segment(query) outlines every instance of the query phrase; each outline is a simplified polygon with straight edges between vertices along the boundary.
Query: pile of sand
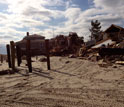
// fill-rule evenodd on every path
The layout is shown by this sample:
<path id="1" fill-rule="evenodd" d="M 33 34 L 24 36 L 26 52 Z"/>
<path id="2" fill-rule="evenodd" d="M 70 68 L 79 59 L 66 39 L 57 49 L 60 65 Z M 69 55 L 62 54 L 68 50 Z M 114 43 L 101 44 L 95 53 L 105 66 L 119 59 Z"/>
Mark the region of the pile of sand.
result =
<path id="1" fill-rule="evenodd" d="M 1 75 L 0 78 L 1 78 L 0 85 L 0 105 L 4 107 L 35 107 L 33 106 L 40 107 L 124 107 L 124 66 L 118 65 L 111 66 L 107 68 L 101 67 L 98 66 L 97 62 L 92 62 L 85 60 L 73 58 L 61 57 L 51 57 L 51 70 L 48 71 L 47 68 L 46 62 L 41 62 L 33 58 L 33 64 L 32 62 L 33 68 L 33 72 L 31 73 L 28 72 L 28 68 L 25 66 L 26 62 L 24 60 L 21 66 L 17 68 L 18 72 L 14 74 Z M 0 71 L 7 70 L 8 70 L 8 65 L 4 62 L 0 67 Z"/>

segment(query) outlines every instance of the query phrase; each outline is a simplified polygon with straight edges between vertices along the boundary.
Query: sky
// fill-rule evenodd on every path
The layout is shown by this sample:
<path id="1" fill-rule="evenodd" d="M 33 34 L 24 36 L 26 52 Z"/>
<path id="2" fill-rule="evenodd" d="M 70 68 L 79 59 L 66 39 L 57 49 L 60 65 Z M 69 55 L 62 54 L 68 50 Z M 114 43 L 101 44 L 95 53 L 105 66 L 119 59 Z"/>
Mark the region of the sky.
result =
<path id="1" fill-rule="evenodd" d="M 16 41 L 14 42 L 21 40 L 26 34 L 27 31 L 31 34 L 39 34 L 46 37 L 47 38 L 51 38 L 57 35 L 61 34 L 68 35 L 69 32 L 77 32 L 78 36 L 83 36 L 87 41 L 90 34 L 89 30 L 91 21 L 92 20 L 99 20 L 101 23 L 102 29 L 103 31 L 112 24 L 115 24 L 123 27 L 124 23 L 124 0 L 0 0 L 0 53 L 5 51 L 4 46 L 11 41 Z"/>

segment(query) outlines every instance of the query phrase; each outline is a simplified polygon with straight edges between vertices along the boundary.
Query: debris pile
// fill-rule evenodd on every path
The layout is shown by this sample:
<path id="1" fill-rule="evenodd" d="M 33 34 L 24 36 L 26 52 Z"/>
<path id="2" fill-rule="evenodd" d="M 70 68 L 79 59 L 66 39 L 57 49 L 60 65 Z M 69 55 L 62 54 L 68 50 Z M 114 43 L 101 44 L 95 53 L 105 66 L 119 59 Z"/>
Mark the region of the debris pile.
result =
<path id="1" fill-rule="evenodd" d="M 78 37 L 77 33 L 73 32 L 70 32 L 68 36 L 60 35 L 59 35 L 56 37 L 51 39 L 50 42 L 50 51 L 51 55 L 62 56 L 68 55 L 71 54 L 78 54 L 78 52 L 84 42 L 83 43 L 83 38 L 79 37 Z"/>
<path id="2" fill-rule="evenodd" d="M 100 66 L 111 65 L 114 63 L 120 64 L 124 64 L 124 32 L 124 28 L 117 26 L 112 24 L 110 27 L 103 32 L 102 31 L 100 37 L 99 35 L 99 40 L 91 39 L 90 41 L 86 42 L 83 41 L 83 38 L 79 37 L 78 37 L 77 33 L 73 32 L 69 33 L 69 35 L 67 36 L 62 35 L 58 35 L 58 36 L 50 40 L 50 54 L 53 55 L 59 56 L 63 56 L 67 55 L 69 58 L 82 57 L 85 59 L 93 61 L 93 62 L 96 61 L 98 62 Z"/>
<path id="3" fill-rule="evenodd" d="M 92 48 L 87 48 L 83 46 L 83 48 L 79 49 L 82 51 L 79 53 L 81 57 L 82 54 L 82 57 L 86 57 L 85 58 L 94 62 L 94 61 L 98 61 L 99 65 L 101 66 L 105 65 L 103 66 L 107 65 L 105 66 L 111 65 L 115 63 L 117 64 L 121 64 L 124 65 L 124 41 L 119 42 L 121 43 L 116 43 L 110 46 L 102 47 L 104 46 L 102 46 L 98 48 L 94 48 L 90 47 Z"/>
<path id="4" fill-rule="evenodd" d="M 98 62 L 100 66 L 105 66 L 103 67 L 110 65 L 115 64 L 113 63 L 120 64 L 124 65 L 124 28 L 114 25 L 111 25 L 110 27 L 103 32 L 102 33 L 102 37 L 99 41 L 91 40 L 85 43 L 85 45 L 83 45 L 79 52 L 79 56 L 86 57 L 84 58 L 90 60 L 94 62 L 94 61 L 98 61 Z"/>

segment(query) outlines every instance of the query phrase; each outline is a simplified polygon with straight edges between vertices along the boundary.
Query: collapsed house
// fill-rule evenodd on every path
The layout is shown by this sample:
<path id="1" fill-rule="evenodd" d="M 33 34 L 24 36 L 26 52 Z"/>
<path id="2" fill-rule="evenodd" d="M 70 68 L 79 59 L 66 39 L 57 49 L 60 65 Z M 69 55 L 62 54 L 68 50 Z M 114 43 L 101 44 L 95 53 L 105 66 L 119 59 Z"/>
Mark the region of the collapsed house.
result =
<path id="1" fill-rule="evenodd" d="M 111 26 L 107 28 L 103 33 L 102 31 L 100 35 L 99 36 L 99 41 L 96 42 L 96 40 L 91 40 L 85 43 L 85 46 L 88 48 L 92 48 L 90 47 L 95 48 L 100 48 L 101 46 L 104 47 L 110 47 L 108 46 L 112 45 L 116 43 L 119 43 L 124 40 L 124 28 L 121 27 L 113 24 Z"/>
<path id="2" fill-rule="evenodd" d="M 92 49 L 96 48 L 105 47 L 109 47 L 115 44 L 122 42 L 124 39 L 124 28 L 121 27 L 113 24 L 103 32 L 101 32 L 101 34 L 98 42 L 97 42 L 94 40 L 89 41 L 85 43 L 85 46 L 88 48 L 92 48 Z"/>
<path id="3" fill-rule="evenodd" d="M 112 62 L 116 63 L 116 61 L 120 61 L 124 60 L 124 55 L 123 57 L 124 53 L 124 28 L 121 27 L 113 24 L 103 32 L 102 33 L 100 36 L 100 38 L 98 42 L 91 40 L 93 41 L 90 41 L 86 42 L 84 46 L 80 49 L 82 50 L 81 53 L 82 53 L 81 56 L 86 57 L 91 60 L 92 58 L 94 62 L 95 61 L 102 59 L 107 60 L 107 62 Z"/>
<path id="4" fill-rule="evenodd" d="M 111 26 L 104 31 L 102 36 L 102 40 L 97 42 L 95 45 L 95 46 L 91 47 L 93 48 L 107 47 L 105 48 L 109 47 L 108 48 L 114 45 L 115 44 L 122 42 L 124 39 L 124 28 L 121 27 L 113 24 Z"/>
<path id="5" fill-rule="evenodd" d="M 90 47 L 93 49 L 98 48 L 102 48 L 109 47 L 115 44 L 117 42 L 110 40 L 112 39 L 107 38 L 109 39 L 102 40 L 96 43 L 95 46 Z"/>
<path id="6" fill-rule="evenodd" d="M 113 24 L 103 32 L 105 33 L 104 38 L 107 37 L 105 38 L 110 38 L 114 41 L 119 42 L 123 40 L 124 40 L 124 28 L 121 27 Z"/>

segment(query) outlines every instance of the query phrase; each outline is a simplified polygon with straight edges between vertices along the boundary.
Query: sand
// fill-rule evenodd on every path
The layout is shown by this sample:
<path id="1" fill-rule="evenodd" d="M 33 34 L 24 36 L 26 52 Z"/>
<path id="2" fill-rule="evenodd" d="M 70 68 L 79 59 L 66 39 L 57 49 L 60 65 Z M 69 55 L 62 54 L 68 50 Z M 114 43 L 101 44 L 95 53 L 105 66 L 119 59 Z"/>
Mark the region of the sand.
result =
<path id="1" fill-rule="evenodd" d="M 48 71 L 47 68 L 46 62 L 41 62 L 37 60 L 34 58 L 32 58 L 33 62 L 32 64 L 33 66 L 33 72 L 29 74 L 27 67 L 25 66 L 26 62 L 24 60 L 20 67 L 17 67 L 18 71 L 17 73 L 13 74 L 5 74 L 0 76 L 0 107 L 124 107 L 124 66 L 122 65 L 115 65 L 107 67 L 108 68 L 98 66 L 98 62 L 92 62 L 87 60 L 75 58 L 59 57 L 51 57 L 51 70 Z M 8 66 L 6 62 L 5 62 L 1 65 L 0 63 L 0 72 L 3 71 L 9 71 Z M 40 56 L 39 59 L 41 58 Z"/>

